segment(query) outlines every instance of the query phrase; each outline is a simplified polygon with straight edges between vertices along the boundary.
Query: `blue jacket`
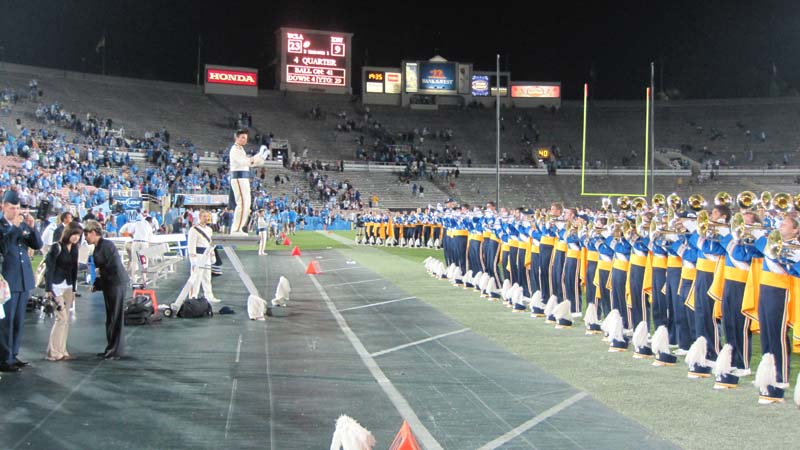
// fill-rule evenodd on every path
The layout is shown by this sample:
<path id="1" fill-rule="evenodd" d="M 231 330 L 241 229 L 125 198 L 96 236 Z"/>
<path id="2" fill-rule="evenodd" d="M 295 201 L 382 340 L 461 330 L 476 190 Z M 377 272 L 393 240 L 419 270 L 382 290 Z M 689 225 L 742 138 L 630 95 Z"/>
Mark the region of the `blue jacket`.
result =
<path id="1" fill-rule="evenodd" d="M 33 272 L 28 254 L 28 249 L 40 250 L 43 245 L 39 232 L 23 223 L 18 227 L 12 225 L 4 217 L 0 217 L 0 253 L 3 257 L 2 266 L 2 274 L 8 283 L 11 292 L 27 292 L 35 288 Z"/>

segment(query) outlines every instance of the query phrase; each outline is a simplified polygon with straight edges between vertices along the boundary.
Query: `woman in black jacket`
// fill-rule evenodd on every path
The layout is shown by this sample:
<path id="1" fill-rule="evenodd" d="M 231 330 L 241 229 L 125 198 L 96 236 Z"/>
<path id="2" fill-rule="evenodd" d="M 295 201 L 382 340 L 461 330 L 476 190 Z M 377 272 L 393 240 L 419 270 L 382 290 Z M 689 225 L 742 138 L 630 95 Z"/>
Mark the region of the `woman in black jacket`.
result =
<path id="1" fill-rule="evenodd" d="M 64 361 L 74 359 L 67 351 L 67 340 L 69 329 L 69 312 L 74 301 L 77 281 L 79 244 L 83 231 L 79 224 L 72 222 L 65 229 L 59 241 L 53 244 L 46 256 L 46 265 L 45 278 L 47 295 L 56 300 L 55 318 L 48 344 L 46 359 L 52 361 Z"/>

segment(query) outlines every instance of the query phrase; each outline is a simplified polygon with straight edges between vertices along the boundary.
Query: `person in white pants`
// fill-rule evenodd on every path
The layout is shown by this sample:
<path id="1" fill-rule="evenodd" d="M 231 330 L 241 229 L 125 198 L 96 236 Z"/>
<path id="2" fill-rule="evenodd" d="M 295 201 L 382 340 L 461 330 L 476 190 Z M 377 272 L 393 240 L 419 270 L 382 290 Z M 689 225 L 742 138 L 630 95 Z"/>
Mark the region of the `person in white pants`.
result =
<path id="1" fill-rule="evenodd" d="M 265 160 L 265 155 L 263 150 L 253 157 L 248 157 L 244 147 L 248 141 L 248 129 L 238 129 L 235 134 L 235 143 L 231 146 L 229 155 L 230 165 L 230 187 L 233 194 L 236 205 L 230 234 L 233 236 L 244 236 L 248 235 L 242 229 L 246 223 L 250 213 L 251 202 L 250 183 L 250 167 L 262 164 Z"/>
<path id="2" fill-rule="evenodd" d="M 261 209 L 258 213 L 257 220 L 257 229 L 259 237 L 259 248 L 258 255 L 266 255 L 266 246 L 268 238 L 269 232 L 268 225 L 269 225 L 265 214 L 265 210 Z"/>
<path id="3" fill-rule="evenodd" d="M 213 246 L 211 238 L 213 231 L 209 225 L 210 219 L 210 213 L 203 209 L 199 214 L 198 223 L 190 228 L 188 234 L 188 253 L 191 270 L 190 274 L 193 278 L 193 282 L 188 296 L 195 298 L 199 296 L 201 287 L 205 297 L 209 302 L 216 303 L 221 301 L 214 296 L 211 284 L 211 264 L 214 257 Z M 211 249 L 204 258 L 207 249 Z"/>

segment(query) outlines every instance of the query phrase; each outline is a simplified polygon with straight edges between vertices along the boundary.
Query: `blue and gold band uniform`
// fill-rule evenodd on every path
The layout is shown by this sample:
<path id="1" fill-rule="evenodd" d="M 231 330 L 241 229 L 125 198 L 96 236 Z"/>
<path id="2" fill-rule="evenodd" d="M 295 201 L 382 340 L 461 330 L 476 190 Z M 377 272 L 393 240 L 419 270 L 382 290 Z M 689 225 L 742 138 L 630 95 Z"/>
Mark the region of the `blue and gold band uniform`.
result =
<path id="1" fill-rule="evenodd" d="M 613 251 L 614 255 L 610 279 L 611 309 L 617 309 L 622 317 L 623 325 L 624 329 L 630 329 L 632 324 L 628 321 L 626 296 L 629 265 L 629 260 L 631 252 L 631 244 L 623 237 L 608 236 L 606 243 Z"/>

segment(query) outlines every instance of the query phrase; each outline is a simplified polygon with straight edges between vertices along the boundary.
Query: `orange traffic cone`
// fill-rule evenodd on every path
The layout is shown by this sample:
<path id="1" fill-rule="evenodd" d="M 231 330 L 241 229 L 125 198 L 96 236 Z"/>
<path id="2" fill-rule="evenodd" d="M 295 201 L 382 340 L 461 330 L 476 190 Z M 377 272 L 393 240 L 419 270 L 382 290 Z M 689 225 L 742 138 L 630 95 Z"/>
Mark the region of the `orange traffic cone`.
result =
<path id="1" fill-rule="evenodd" d="M 291 256 L 301 256 L 301 252 L 298 246 L 295 246 L 293 250 L 292 251 Z"/>
<path id="2" fill-rule="evenodd" d="M 390 445 L 390 450 L 421 450 L 421 448 L 417 442 L 407 422 L 404 420 L 402 425 L 391 446 Z"/>
<path id="3" fill-rule="evenodd" d="M 291 245 L 291 241 L 290 241 L 287 236 L 287 238 L 284 239 L 283 244 L 284 246 L 288 246 Z"/>
<path id="4" fill-rule="evenodd" d="M 310 274 L 314 275 L 322 273 L 321 272 L 319 264 L 317 261 L 311 261 L 307 267 L 306 272 L 306 274 Z"/>

